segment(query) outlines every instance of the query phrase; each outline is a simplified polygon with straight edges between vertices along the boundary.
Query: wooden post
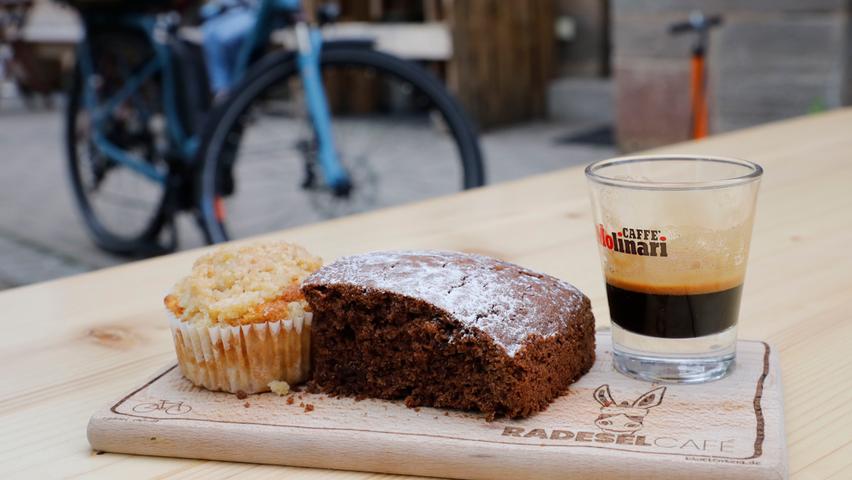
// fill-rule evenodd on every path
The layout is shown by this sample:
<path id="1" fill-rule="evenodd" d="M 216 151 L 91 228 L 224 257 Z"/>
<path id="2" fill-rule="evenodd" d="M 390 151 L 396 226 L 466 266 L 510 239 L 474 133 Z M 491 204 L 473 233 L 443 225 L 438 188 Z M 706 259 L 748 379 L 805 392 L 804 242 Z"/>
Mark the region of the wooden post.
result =
<path id="1" fill-rule="evenodd" d="M 544 116 L 546 109 L 546 91 L 553 68 L 554 37 L 553 30 L 553 6 L 550 0 L 530 0 L 522 2 L 510 2 L 498 0 L 444 0 L 443 7 L 453 40 L 453 55 L 447 68 L 449 86 L 458 95 L 470 114 L 485 128 Z"/>

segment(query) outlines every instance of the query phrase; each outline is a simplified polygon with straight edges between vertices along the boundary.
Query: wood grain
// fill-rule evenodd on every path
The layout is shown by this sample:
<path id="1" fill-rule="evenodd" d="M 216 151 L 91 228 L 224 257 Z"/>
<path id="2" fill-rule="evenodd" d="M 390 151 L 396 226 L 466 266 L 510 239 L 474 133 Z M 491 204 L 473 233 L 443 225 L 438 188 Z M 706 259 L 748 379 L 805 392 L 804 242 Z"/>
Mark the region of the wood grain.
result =
<path id="1" fill-rule="evenodd" d="M 486 128 L 532 118 L 541 118 L 546 110 L 546 93 L 554 61 L 553 55 L 555 43 L 553 24 L 554 10 L 552 1 L 530 0 L 523 2 L 509 2 L 498 0 L 472 0 L 458 1 L 444 0 L 443 4 L 447 25 L 452 37 L 452 55 L 447 64 L 447 84 L 459 97 L 468 111 L 481 127 Z"/>
<path id="2" fill-rule="evenodd" d="M 852 257 L 847 250 L 852 238 L 852 109 L 811 116 L 673 146 L 661 151 L 736 156 L 761 163 L 766 170 L 759 201 L 740 324 L 740 338 L 767 340 L 778 352 L 783 375 L 787 440 L 791 479 L 852 478 L 852 358 L 849 354 L 852 337 Z M 0 293 L 0 425 L 0 478 L 224 478 L 238 474 L 247 478 L 342 479 L 393 478 L 372 474 L 109 454 L 95 455 L 85 438 L 86 423 L 92 412 L 175 358 L 161 302 L 163 294 L 201 252 L 190 251 Z M 599 326 L 606 326 L 608 316 L 582 168 L 575 168 L 413 205 L 323 223 L 269 235 L 301 243 L 330 261 L 341 255 L 383 248 L 440 248 L 483 252 L 564 278 L 590 295 Z"/>
<path id="3" fill-rule="evenodd" d="M 781 392 L 776 356 L 764 342 L 741 341 L 738 346 L 738 365 L 732 375 L 716 383 L 694 386 L 675 385 L 661 386 L 630 379 L 613 371 L 609 333 L 597 335 L 597 361 L 590 371 L 544 411 L 523 420 L 498 419 L 488 423 L 481 414 L 426 408 L 409 409 L 401 402 L 331 398 L 319 394 L 293 393 L 287 400 L 269 392 L 240 399 L 236 395 L 199 389 L 182 377 L 174 364 L 115 402 L 111 402 L 93 416 L 88 427 L 88 439 L 95 449 L 115 452 L 436 476 L 466 479 L 564 478 L 709 479 L 719 478 L 744 479 L 787 478 Z M 628 408 L 613 405 L 621 403 L 648 407 Z"/>

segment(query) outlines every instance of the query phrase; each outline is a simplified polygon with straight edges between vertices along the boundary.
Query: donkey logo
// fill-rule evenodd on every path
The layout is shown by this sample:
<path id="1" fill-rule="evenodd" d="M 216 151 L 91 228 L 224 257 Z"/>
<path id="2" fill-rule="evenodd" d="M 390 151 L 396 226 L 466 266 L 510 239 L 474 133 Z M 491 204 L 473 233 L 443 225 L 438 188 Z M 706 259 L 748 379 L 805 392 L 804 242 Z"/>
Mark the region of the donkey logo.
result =
<path id="1" fill-rule="evenodd" d="M 613 399 L 608 385 L 604 384 L 598 387 L 593 394 L 596 401 L 601 405 L 600 414 L 594 424 L 601 429 L 608 432 L 632 434 L 642 428 L 644 420 L 650 409 L 659 405 L 662 401 L 666 390 L 665 386 L 655 388 L 643 394 L 631 403 L 623 401 L 619 404 Z"/>

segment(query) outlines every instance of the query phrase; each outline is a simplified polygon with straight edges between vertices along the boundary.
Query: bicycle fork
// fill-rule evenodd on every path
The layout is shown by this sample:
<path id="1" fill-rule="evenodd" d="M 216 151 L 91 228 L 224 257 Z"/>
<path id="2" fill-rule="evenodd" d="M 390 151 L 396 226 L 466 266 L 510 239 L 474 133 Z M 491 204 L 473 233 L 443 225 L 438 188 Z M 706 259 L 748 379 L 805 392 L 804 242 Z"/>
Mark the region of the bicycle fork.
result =
<path id="1" fill-rule="evenodd" d="M 341 163 L 335 145 L 332 128 L 330 109 L 322 82 L 320 67 L 320 58 L 322 46 L 322 39 L 321 32 L 315 28 L 311 28 L 304 22 L 298 22 L 295 26 L 296 40 L 298 49 L 297 54 L 297 63 L 306 98 L 307 108 L 317 142 L 317 158 L 325 182 L 337 195 L 347 195 L 352 188 L 352 184 L 348 173 Z"/>

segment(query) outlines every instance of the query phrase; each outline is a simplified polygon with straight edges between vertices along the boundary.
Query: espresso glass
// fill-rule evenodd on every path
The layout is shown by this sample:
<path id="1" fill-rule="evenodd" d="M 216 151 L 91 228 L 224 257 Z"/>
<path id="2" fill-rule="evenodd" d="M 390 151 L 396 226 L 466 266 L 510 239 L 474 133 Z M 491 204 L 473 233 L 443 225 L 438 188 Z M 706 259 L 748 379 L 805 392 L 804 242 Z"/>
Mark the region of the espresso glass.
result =
<path id="1" fill-rule="evenodd" d="M 757 196 L 762 169 L 758 164 L 742 160 L 706 156 L 670 155 L 623 157 L 596 162 L 586 168 L 594 215 L 596 236 L 605 280 L 611 321 L 614 366 L 618 371 L 633 377 L 654 382 L 697 383 L 723 378 L 733 367 L 736 351 L 737 325 Z"/>

